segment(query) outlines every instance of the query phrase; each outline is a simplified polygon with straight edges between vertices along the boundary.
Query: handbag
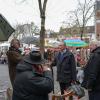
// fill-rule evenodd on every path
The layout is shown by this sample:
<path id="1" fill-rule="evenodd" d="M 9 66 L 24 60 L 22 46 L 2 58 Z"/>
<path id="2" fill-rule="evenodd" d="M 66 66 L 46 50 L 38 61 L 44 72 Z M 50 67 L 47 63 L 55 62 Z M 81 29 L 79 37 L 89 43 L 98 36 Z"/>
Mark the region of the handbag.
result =
<path id="1" fill-rule="evenodd" d="M 80 84 L 75 83 L 71 83 L 71 85 L 68 89 L 69 91 L 73 91 L 74 95 L 75 95 L 79 98 L 81 98 L 86 95 L 85 94 L 84 88 L 79 85 Z"/>

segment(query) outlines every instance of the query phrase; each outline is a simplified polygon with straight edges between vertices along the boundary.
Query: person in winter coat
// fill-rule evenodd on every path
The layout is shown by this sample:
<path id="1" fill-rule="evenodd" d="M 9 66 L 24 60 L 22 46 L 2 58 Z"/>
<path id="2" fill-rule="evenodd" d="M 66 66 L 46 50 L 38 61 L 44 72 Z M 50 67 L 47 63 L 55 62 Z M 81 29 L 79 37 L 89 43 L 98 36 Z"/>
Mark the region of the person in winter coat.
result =
<path id="1" fill-rule="evenodd" d="M 61 51 L 56 54 L 56 55 L 53 62 L 52 61 L 51 67 L 54 66 L 58 67 L 57 68 L 57 81 L 59 82 L 60 86 L 61 94 L 64 94 L 64 90 L 65 92 L 70 85 L 71 87 L 71 83 L 74 82 L 76 82 L 76 64 L 74 56 L 72 53 L 72 52 L 69 51 L 65 46 L 61 46 Z M 71 98 L 70 100 L 72 100 Z"/>
<path id="2" fill-rule="evenodd" d="M 87 90 L 88 88 L 89 100 L 100 100 L 100 47 L 98 42 L 94 44 L 92 44 L 92 47 L 90 57 L 85 67 L 84 72 L 84 79 L 82 83 L 82 86 L 86 88 Z"/>
<path id="3" fill-rule="evenodd" d="M 22 58 L 21 51 L 19 50 L 20 46 L 20 41 L 17 39 L 12 39 L 9 49 L 7 52 L 8 65 L 9 73 L 10 78 L 12 86 L 13 86 L 14 81 L 16 74 L 16 65 L 20 62 Z"/>
<path id="4" fill-rule="evenodd" d="M 50 68 L 48 68 L 45 64 L 44 66 L 45 61 L 42 57 L 39 51 L 31 51 L 29 55 L 25 56 L 21 62 L 17 65 L 16 72 L 17 73 L 16 76 L 14 83 L 13 90 L 13 95 L 12 100 L 49 100 L 48 95 L 53 89 L 53 81 L 52 74 Z"/>

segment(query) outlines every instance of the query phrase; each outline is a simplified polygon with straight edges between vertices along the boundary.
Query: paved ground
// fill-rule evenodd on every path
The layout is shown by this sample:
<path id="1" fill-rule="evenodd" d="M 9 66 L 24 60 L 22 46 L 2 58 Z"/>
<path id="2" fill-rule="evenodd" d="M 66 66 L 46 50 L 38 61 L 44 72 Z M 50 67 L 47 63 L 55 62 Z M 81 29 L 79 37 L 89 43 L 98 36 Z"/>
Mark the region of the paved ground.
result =
<path id="1" fill-rule="evenodd" d="M 5 93 L 6 92 L 1 93 L 1 91 L 5 91 L 8 87 L 12 87 L 11 86 L 9 79 L 8 68 L 6 64 L 0 64 L 0 100 L 5 100 L 4 97 L 3 93 L 4 95 Z"/>
<path id="2" fill-rule="evenodd" d="M 5 90 L 9 87 L 11 87 L 10 81 L 9 78 L 8 69 L 7 65 L 3 64 L 0 64 L 0 90 Z M 54 84 L 55 89 L 55 93 L 57 93 L 61 90 L 59 90 L 59 85 L 56 80 L 56 67 L 52 69 L 54 69 L 54 80 L 55 86 Z M 79 100 L 88 100 L 87 92 L 86 91 L 86 96 L 83 98 Z M 5 100 L 2 96 L 2 94 L 0 94 L 0 100 Z M 51 100 L 51 99 L 50 98 L 50 100 Z"/>
<path id="3" fill-rule="evenodd" d="M 57 81 L 56 80 L 56 67 L 53 68 L 54 74 L 54 85 L 55 89 L 54 87 L 55 94 L 56 93 L 60 92 L 59 85 Z M 88 94 L 86 90 L 85 93 L 85 97 L 84 97 L 79 100 L 88 100 Z M 76 100 L 78 99 L 73 99 Z"/>

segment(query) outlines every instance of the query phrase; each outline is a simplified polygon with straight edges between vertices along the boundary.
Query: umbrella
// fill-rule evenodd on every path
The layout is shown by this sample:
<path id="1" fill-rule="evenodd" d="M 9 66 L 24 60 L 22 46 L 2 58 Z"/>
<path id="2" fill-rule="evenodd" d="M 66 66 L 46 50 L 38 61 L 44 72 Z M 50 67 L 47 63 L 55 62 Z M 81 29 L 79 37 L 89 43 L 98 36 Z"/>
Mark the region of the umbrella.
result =
<path id="1" fill-rule="evenodd" d="M 11 34 L 15 31 L 4 17 L 0 14 L 0 41 L 7 41 Z"/>
<path id="2" fill-rule="evenodd" d="M 39 43 L 39 38 L 37 38 L 33 36 L 26 36 L 28 37 L 24 37 L 20 40 L 22 43 L 31 44 Z"/>
<path id="3" fill-rule="evenodd" d="M 89 45 L 86 43 L 86 42 L 79 39 L 67 39 L 69 40 L 64 40 L 64 42 L 66 46 L 79 47 L 85 47 Z"/>

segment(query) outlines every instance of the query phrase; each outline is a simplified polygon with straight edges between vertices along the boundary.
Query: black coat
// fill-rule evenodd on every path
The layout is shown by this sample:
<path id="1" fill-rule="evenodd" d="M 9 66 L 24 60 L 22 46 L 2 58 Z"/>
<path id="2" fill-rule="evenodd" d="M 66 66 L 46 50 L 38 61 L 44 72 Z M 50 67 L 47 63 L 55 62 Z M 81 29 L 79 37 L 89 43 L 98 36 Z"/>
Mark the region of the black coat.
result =
<path id="1" fill-rule="evenodd" d="M 87 63 L 84 70 L 84 79 L 82 85 L 82 86 L 86 88 L 91 89 L 94 91 L 100 91 L 100 47 L 98 47 L 92 51 L 90 57 L 90 58 Z"/>
<path id="2" fill-rule="evenodd" d="M 23 61 L 22 62 L 18 64 L 17 68 L 17 72 L 16 77 L 14 82 L 13 91 L 13 96 L 12 100 L 48 100 L 48 93 L 50 93 L 53 89 L 53 82 L 52 75 L 51 71 L 46 71 L 42 73 L 44 74 L 39 74 L 38 72 L 34 71 L 36 70 L 32 67 L 33 66 Z"/>
<path id="3" fill-rule="evenodd" d="M 74 55 L 68 50 L 66 50 L 65 54 L 64 52 L 62 59 L 61 56 L 61 52 L 60 52 L 56 55 L 54 60 L 52 64 L 51 63 L 51 68 L 53 66 L 57 66 L 57 80 L 61 83 L 71 83 L 72 81 L 76 81 L 76 65 Z"/>

